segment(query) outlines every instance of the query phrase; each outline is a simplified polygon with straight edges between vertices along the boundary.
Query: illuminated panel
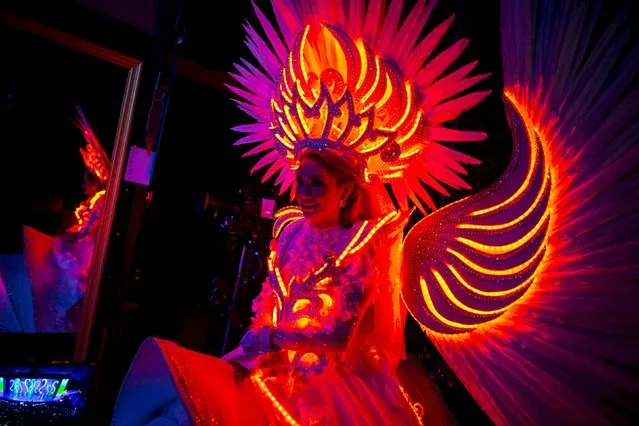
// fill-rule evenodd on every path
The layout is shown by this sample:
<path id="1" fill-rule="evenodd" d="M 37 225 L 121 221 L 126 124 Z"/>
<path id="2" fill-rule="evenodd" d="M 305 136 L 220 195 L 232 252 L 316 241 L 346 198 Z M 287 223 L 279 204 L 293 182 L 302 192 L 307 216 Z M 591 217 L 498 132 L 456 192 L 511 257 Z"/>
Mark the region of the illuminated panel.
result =
<path id="1" fill-rule="evenodd" d="M 513 133 L 513 154 L 507 170 L 497 182 L 482 192 L 450 205 L 424 219 L 411 230 L 404 243 L 403 287 L 402 294 L 411 313 L 424 328 L 432 332 L 450 334 L 467 333 L 483 325 L 497 320 L 526 295 L 545 256 L 548 231 L 552 217 L 550 202 L 552 182 L 541 133 L 532 124 L 531 120 L 510 94 L 505 93 L 505 101 Z"/>
<path id="2" fill-rule="evenodd" d="M 63 379 L 60 384 L 60 386 L 57 391 L 56 394 L 56 398 L 60 398 L 64 393 L 66 390 L 67 385 L 69 381 L 69 379 Z"/>
<path id="3" fill-rule="evenodd" d="M 21 378 L 15 377 L 8 379 L 5 386 L 5 378 L 0 378 L 0 395 L 9 400 L 24 402 L 44 402 L 59 401 L 65 394 L 69 379 L 43 378 Z"/>

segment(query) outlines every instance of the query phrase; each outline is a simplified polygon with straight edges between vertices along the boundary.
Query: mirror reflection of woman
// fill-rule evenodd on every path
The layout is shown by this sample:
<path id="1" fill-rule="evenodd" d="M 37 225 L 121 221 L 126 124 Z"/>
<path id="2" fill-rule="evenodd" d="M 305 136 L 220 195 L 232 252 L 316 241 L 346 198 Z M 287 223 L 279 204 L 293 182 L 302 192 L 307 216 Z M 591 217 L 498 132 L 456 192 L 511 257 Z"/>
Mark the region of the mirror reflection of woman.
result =
<path id="1" fill-rule="evenodd" d="M 52 311 L 39 317 L 38 324 L 43 331 L 71 332 L 78 329 L 81 318 L 83 297 L 85 293 L 103 207 L 110 167 L 108 156 L 102 147 L 80 107 L 76 107 L 77 113 L 76 122 L 86 142 L 85 148 L 79 149 L 86 168 L 83 180 L 82 188 L 86 198 L 75 208 L 72 223 L 56 241 L 53 250 L 53 257 L 59 270 L 57 284 L 50 295 Z"/>
<path id="2" fill-rule="evenodd" d="M 0 269 L 3 274 L 0 293 L 1 299 L 0 332 L 76 332 L 80 323 L 83 297 L 85 293 L 102 211 L 106 186 L 108 180 L 110 165 L 109 159 L 80 108 L 77 106 L 75 123 L 82 134 L 86 145 L 79 151 L 86 168 L 82 184 L 85 199 L 70 210 L 64 207 L 64 197 L 57 190 L 39 196 L 31 194 L 27 224 L 22 226 L 23 253 L 4 257 L 4 267 Z M 36 227 L 30 226 L 30 222 L 36 222 Z"/>

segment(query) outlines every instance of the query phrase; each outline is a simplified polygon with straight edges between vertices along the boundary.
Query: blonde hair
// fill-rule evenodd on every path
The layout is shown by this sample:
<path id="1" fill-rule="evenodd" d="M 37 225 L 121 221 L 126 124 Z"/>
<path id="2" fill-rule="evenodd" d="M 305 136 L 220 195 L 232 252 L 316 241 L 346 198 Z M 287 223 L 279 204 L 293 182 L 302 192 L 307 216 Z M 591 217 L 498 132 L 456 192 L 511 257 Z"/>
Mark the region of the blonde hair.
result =
<path id="1" fill-rule="evenodd" d="M 372 194 L 366 189 L 362 183 L 361 179 L 354 168 L 344 160 L 332 154 L 316 151 L 309 151 L 301 155 L 301 159 L 311 159 L 316 161 L 322 165 L 332 177 L 336 179 L 338 185 L 344 185 L 351 184 L 353 188 L 340 211 L 340 224 L 344 227 L 350 227 L 357 221 L 374 219 L 381 215 L 380 208 Z"/>

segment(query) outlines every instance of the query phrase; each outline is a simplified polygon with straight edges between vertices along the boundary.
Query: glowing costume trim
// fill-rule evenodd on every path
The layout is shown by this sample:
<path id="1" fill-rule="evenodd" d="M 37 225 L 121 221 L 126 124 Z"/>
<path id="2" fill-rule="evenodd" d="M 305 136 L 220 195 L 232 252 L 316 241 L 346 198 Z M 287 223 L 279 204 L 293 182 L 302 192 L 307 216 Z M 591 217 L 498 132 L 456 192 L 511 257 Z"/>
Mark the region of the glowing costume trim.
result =
<path id="1" fill-rule="evenodd" d="M 81 108 L 76 105 L 76 110 L 77 114 L 76 123 L 80 129 L 85 140 L 86 144 L 85 148 L 80 148 L 80 152 L 88 172 L 95 176 L 100 183 L 100 189 L 94 194 L 89 195 L 87 199 L 79 204 L 75 211 L 76 223 L 67 229 L 69 233 L 80 236 L 96 230 L 102 214 L 102 208 L 106 191 L 105 187 L 108 181 L 110 170 L 110 161 L 108 156 L 102 147 L 91 127 Z"/>

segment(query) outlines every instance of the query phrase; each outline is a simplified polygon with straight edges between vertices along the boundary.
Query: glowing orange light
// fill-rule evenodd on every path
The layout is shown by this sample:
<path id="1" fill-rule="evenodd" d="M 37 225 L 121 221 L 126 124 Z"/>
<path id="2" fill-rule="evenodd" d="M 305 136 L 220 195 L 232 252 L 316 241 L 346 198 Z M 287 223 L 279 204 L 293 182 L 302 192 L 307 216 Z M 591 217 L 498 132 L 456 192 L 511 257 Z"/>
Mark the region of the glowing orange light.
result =
<path id="1" fill-rule="evenodd" d="M 323 304 L 320 310 L 320 315 L 323 316 L 327 316 L 330 312 L 330 311 L 334 304 L 334 302 L 332 297 L 326 294 L 318 294 L 319 298 L 322 300 Z"/>
<path id="2" fill-rule="evenodd" d="M 422 293 L 423 298 L 430 313 L 435 316 L 435 318 L 444 324 L 455 329 L 462 330 L 474 330 L 477 326 L 473 324 L 466 324 L 455 321 L 452 321 L 445 317 L 438 311 L 433 302 L 428 287 L 426 280 L 422 277 L 420 280 L 420 286 Z"/>
<path id="3" fill-rule="evenodd" d="M 299 319 L 294 322 L 294 327 L 298 329 L 303 329 L 311 327 L 319 327 L 322 325 L 316 319 L 307 317 L 304 317 Z"/>
<path id="4" fill-rule="evenodd" d="M 79 204 L 74 213 L 77 221 L 77 223 L 68 230 L 75 233 L 83 232 L 90 224 L 92 215 L 95 215 L 96 204 L 105 194 L 107 190 L 101 190 L 96 193 L 87 200 Z"/>
<path id="5" fill-rule="evenodd" d="M 424 413 L 424 407 L 419 403 L 413 403 L 412 400 L 408 394 L 402 386 L 398 386 L 402 394 L 407 402 L 408 403 L 415 414 L 417 420 L 419 424 L 423 426 L 422 418 Z"/>
<path id="6" fill-rule="evenodd" d="M 307 365 L 312 365 L 318 362 L 319 358 L 316 354 L 312 353 L 306 353 L 300 357 L 300 362 Z"/>
<path id="7" fill-rule="evenodd" d="M 456 240 L 475 249 L 488 254 L 501 254 L 510 253 L 528 243 L 533 237 L 537 236 L 543 225 L 547 223 L 551 212 L 547 210 L 537 223 L 535 227 L 528 232 L 525 236 L 514 242 L 506 245 L 496 246 L 481 244 L 475 241 L 461 237 L 457 237 Z"/>
<path id="8" fill-rule="evenodd" d="M 309 305 L 310 305 L 310 301 L 307 299 L 298 299 L 295 303 L 292 309 L 292 312 L 297 312 L 303 309 Z"/>
<path id="9" fill-rule="evenodd" d="M 450 289 L 448 285 L 445 280 L 439 272 L 433 269 L 432 272 L 436 279 L 440 287 L 444 293 L 448 298 L 456 306 L 462 310 L 472 314 L 483 316 L 491 316 L 496 314 L 500 314 L 506 311 L 507 307 L 502 308 L 494 310 L 483 310 L 475 309 L 466 305 L 458 299 Z"/>
<path id="10" fill-rule="evenodd" d="M 525 262 L 513 267 L 507 269 L 501 270 L 483 267 L 475 263 L 460 253 L 452 249 L 448 248 L 447 251 L 452 254 L 460 260 L 466 265 L 471 268 L 486 275 L 497 276 L 501 277 L 505 276 L 518 274 L 526 269 L 541 256 L 544 254 L 545 247 L 542 243 L 533 256 Z"/>
<path id="11" fill-rule="evenodd" d="M 486 297 L 493 297 L 497 298 L 502 297 L 509 296 L 518 292 L 527 287 L 533 280 L 534 276 L 525 281 L 521 284 L 510 289 L 501 291 L 485 291 L 472 286 L 460 275 L 456 268 L 452 265 L 448 264 L 447 266 L 450 271 L 461 284 L 468 290 L 473 293 Z"/>
<path id="12" fill-rule="evenodd" d="M 522 215 L 508 222 L 502 224 L 494 225 L 461 224 L 457 225 L 461 229 L 488 230 L 503 230 L 514 226 L 521 222 L 525 219 L 537 208 L 545 194 L 550 182 L 549 172 L 544 175 L 542 186 L 535 200 Z"/>
<path id="13" fill-rule="evenodd" d="M 290 414 L 278 400 L 272 392 L 268 388 L 264 382 L 260 377 L 253 375 L 251 379 L 271 402 L 280 415 L 284 418 L 287 423 L 292 426 L 301 426 Z"/>

